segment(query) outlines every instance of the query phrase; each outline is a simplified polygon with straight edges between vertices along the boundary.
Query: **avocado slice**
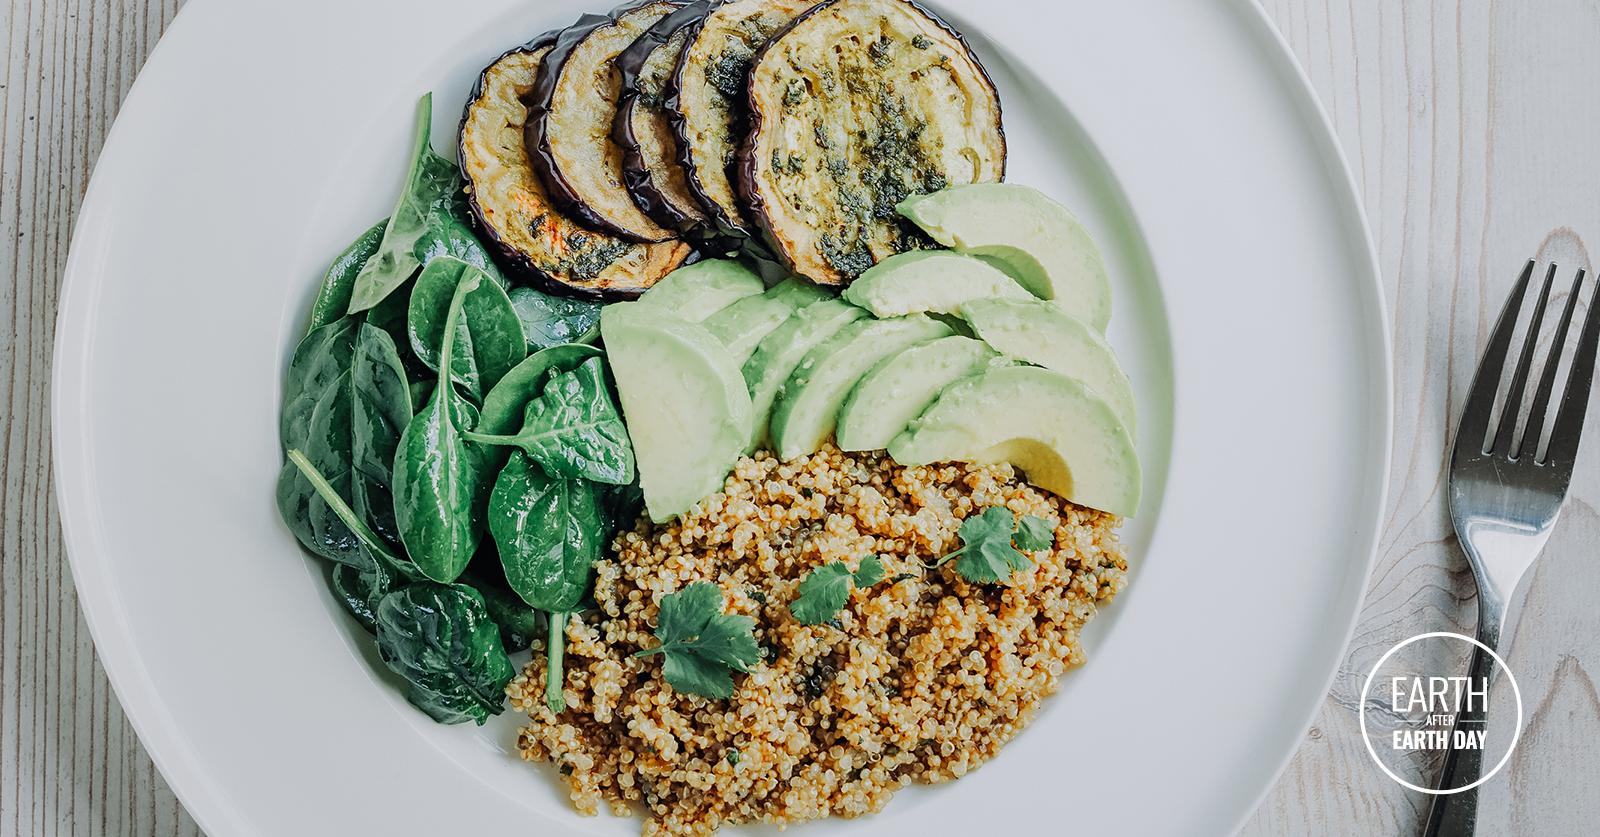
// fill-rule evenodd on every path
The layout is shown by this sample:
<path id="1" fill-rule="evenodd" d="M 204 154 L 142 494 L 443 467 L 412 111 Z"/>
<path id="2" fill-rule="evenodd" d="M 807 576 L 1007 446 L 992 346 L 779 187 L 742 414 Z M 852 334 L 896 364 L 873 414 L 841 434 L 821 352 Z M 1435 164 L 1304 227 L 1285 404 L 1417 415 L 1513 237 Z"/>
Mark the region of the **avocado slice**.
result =
<path id="1" fill-rule="evenodd" d="M 771 419 L 771 433 L 779 459 L 790 460 L 816 451 L 834 432 L 841 405 L 861 378 L 879 362 L 917 343 L 951 335 L 950 326 L 921 314 L 880 320 L 874 319 L 851 323 L 807 353 L 778 392 Z"/>
<path id="2" fill-rule="evenodd" d="M 765 293 L 768 297 L 788 302 L 798 309 L 817 301 L 832 298 L 834 294 L 801 277 L 791 276 L 776 284 Z"/>
<path id="3" fill-rule="evenodd" d="M 839 411 L 836 432 L 837 445 L 844 451 L 882 450 L 936 399 L 941 391 L 954 381 L 978 373 L 1000 356 L 983 341 L 953 334 L 911 346 L 877 364 L 852 390 Z"/>
<path id="4" fill-rule="evenodd" d="M 956 314 L 962 304 L 975 299 L 1033 299 L 1032 295 L 1008 275 L 981 259 L 944 250 L 915 250 L 889 257 L 861 274 L 842 294 L 846 300 L 870 311 L 877 317 L 900 316 L 917 313 Z"/>
<path id="5" fill-rule="evenodd" d="M 723 345 L 702 326 L 669 316 L 642 302 L 606 305 L 601 314 L 601 330 L 635 456 L 646 507 L 653 522 L 664 522 L 692 508 L 700 500 L 722 489 L 726 477 L 740 456 L 751 433 L 751 404 L 742 376 Z"/>
<path id="6" fill-rule="evenodd" d="M 960 312 L 976 334 L 1000 352 L 1030 363 L 1060 372 L 1080 380 L 1108 404 L 1131 436 L 1136 437 L 1136 407 L 1131 383 L 1119 364 L 1112 349 L 1101 334 L 1061 309 L 1058 303 L 1039 301 L 990 300 L 971 301 Z"/>
<path id="7" fill-rule="evenodd" d="M 828 297 L 827 293 L 809 282 L 789 278 L 760 295 L 742 298 L 706 319 L 704 324 L 711 333 L 724 343 L 736 363 L 742 365 L 766 336 L 787 320 L 801 307 Z"/>
<path id="8" fill-rule="evenodd" d="M 639 301 L 691 323 L 698 323 L 741 299 L 763 293 L 765 286 L 759 275 L 738 261 L 727 259 L 708 259 L 674 270 L 641 297 Z"/>
<path id="9" fill-rule="evenodd" d="M 1103 332 L 1111 316 L 1111 294 L 1103 257 L 1086 230 L 1067 208 L 1033 188 L 1010 183 L 981 183 L 953 187 L 903 201 L 896 209 L 938 242 L 961 253 L 984 257 L 1010 274 L 1020 284 L 1039 298 L 1059 301 L 1074 316 Z"/>
<path id="10" fill-rule="evenodd" d="M 750 445 L 759 445 L 769 437 L 768 421 L 777 392 L 807 353 L 849 324 L 868 316 L 864 310 L 838 299 L 828 299 L 803 307 L 792 317 L 764 338 L 743 368 L 743 374 L 753 406 L 753 428 Z"/>
<path id="11" fill-rule="evenodd" d="M 723 344 L 736 364 L 742 365 L 765 336 L 789 319 L 795 311 L 788 303 L 762 295 L 743 298 L 711 316 L 704 323 L 707 330 Z"/>
<path id="12" fill-rule="evenodd" d="M 1138 509 L 1141 491 L 1141 471 L 1132 439 L 1106 403 L 1081 382 L 1059 372 L 1037 367 L 1017 366 L 990 369 L 950 385 L 927 411 L 891 442 L 887 451 L 896 462 L 908 466 L 947 461 L 986 463 L 1008 462 L 1021 469 L 1031 483 L 1080 505 L 1123 516 L 1132 516 Z"/>

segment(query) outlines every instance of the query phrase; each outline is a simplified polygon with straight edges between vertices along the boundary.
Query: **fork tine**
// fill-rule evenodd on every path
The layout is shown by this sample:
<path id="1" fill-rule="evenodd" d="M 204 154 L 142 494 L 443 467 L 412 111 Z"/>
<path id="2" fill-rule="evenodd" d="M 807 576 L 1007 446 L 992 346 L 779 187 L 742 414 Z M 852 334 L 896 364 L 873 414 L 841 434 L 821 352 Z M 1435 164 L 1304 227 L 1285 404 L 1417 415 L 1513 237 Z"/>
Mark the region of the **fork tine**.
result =
<path id="1" fill-rule="evenodd" d="M 1558 267 L 1552 262 L 1542 286 L 1514 371 L 1506 402 L 1502 410 L 1499 427 L 1491 450 L 1504 453 L 1509 453 L 1526 389 L 1527 382 L 1553 280 Z"/>
<path id="2" fill-rule="evenodd" d="M 1593 381 L 1597 350 L 1600 350 L 1600 299 L 1591 294 L 1587 313 L 1549 444 L 1546 461 L 1570 473 L 1575 462 Z"/>
<path id="3" fill-rule="evenodd" d="M 1517 454 L 1519 458 L 1524 455 L 1537 456 L 1540 440 L 1543 435 L 1548 409 L 1561 359 L 1563 355 L 1569 329 L 1586 273 L 1579 268 L 1553 337 L 1551 351 L 1546 361 L 1534 398 L 1526 428 Z"/>
<path id="4" fill-rule="evenodd" d="M 1480 454 L 1488 453 L 1484 448 L 1495 397 L 1515 327 L 1535 265 L 1534 260 L 1529 260 L 1499 317 L 1489 343 L 1475 373 L 1457 430 L 1455 448 L 1458 453 L 1470 452 Z"/>

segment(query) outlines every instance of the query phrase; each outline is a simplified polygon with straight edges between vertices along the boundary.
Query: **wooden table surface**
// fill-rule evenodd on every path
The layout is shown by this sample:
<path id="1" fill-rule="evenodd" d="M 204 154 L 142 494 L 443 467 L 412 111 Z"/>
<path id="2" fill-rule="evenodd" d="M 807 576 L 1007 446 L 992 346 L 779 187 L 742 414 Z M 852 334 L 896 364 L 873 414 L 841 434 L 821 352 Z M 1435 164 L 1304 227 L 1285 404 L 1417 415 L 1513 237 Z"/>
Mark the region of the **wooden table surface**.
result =
<path id="1" fill-rule="evenodd" d="M 1246 834 L 1415 834 L 1426 800 L 1386 778 L 1371 763 L 1359 736 L 1356 711 L 1364 674 L 1394 642 L 1428 630 L 1473 631 L 1473 586 L 1446 517 L 1442 479 L 1447 431 L 1506 289 L 1524 260 L 1536 254 L 1574 268 L 1591 264 L 1585 240 L 1600 229 L 1600 6 L 1592 0 L 1263 0 L 1331 113 L 1363 194 L 1379 250 L 1394 335 L 1396 429 L 1389 507 L 1361 621 L 1331 691 L 1292 763 L 1245 829 Z M 6 0 L 0 11 L 5 46 L 0 91 L 0 292 L 0 600 L 0 835 L 86 834 L 189 835 L 199 832 L 138 744 L 97 662 L 68 574 L 52 487 L 48 390 L 56 303 L 75 215 L 112 119 L 140 66 L 179 7 L 177 0 Z M 1529 720 L 1514 759 L 1483 791 L 1482 834 L 1549 835 L 1595 833 L 1600 826 L 1600 550 L 1598 408 L 1590 416 L 1591 444 L 1575 495 L 1530 582 L 1509 657 L 1522 689 Z"/>

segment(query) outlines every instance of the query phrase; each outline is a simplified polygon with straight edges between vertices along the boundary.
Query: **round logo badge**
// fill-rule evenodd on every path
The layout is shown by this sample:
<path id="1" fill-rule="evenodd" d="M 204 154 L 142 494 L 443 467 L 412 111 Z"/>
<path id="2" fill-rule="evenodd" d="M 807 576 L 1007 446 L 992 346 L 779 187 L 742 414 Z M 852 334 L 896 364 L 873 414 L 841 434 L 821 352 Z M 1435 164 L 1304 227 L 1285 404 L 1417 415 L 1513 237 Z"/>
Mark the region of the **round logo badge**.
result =
<path id="1" fill-rule="evenodd" d="M 1448 632 L 1432 632 L 1406 639 L 1385 653 L 1368 674 L 1359 703 L 1360 729 L 1369 754 L 1386 775 L 1408 789 L 1431 795 L 1447 795 L 1473 789 L 1492 778 L 1507 763 L 1519 740 L 1523 725 L 1523 700 L 1514 676 L 1502 658 L 1492 649 L 1472 637 Z M 1425 788 L 1402 778 L 1391 765 L 1402 760 L 1443 754 L 1451 749 L 1479 751 L 1483 764 L 1494 764 L 1475 781 L 1452 788 Z M 1460 670 L 1434 673 L 1444 660 L 1455 667 L 1464 643 L 1469 656 L 1473 646 L 1489 654 L 1501 676 L 1496 682 L 1509 687 L 1515 697 L 1515 725 L 1508 744 L 1495 744 L 1503 735 L 1491 739 L 1485 719 L 1488 713 L 1489 687 L 1494 675 L 1473 677 Z M 1374 734 L 1368 723 L 1369 707 L 1404 722 Z M 1503 753 L 1488 752 L 1502 746 Z"/>

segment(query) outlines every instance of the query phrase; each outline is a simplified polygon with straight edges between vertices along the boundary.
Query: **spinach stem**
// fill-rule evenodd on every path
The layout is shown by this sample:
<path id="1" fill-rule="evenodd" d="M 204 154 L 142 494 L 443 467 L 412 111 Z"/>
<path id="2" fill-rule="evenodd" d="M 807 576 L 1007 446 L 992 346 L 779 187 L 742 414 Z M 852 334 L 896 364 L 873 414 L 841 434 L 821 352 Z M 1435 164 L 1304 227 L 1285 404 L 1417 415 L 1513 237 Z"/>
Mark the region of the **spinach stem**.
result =
<path id="1" fill-rule="evenodd" d="M 488 434 L 472 431 L 464 431 L 463 436 L 469 441 L 480 444 L 496 446 L 520 446 L 520 440 L 519 436 Z"/>
<path id="2" fill-rule="evenodd" d="M 552 612 L 550 616 L 550 628 L 547 646 L 547 669 L 546 702 L 550 709 L 558 713 L 565 711 L 563 663 L 566 627 L 570 615 L 565 612 Z"/>
<path id="3" fill-rule="evenodd" d="M 453 362 L 455 343 L 455 329 L 467 294 L 476 290 L 480 283 L 479 276 L 473 275 L 460 282 L 454 290 L 449 304 L 444 322 L 444 331 L 441 338 L 441 350 L 439 368 L 439 383 L 436 389 L 436 394 L 443 389 L 446 400 L 442 402 L 446 420 L 453 421 L 453 415 L 448 399 L 454 382 L 453 373 Z"/>
<path id="4" fill-rule="evenodd" d="M 583 421 L 569 421 L 549 429 L 536 432 L 528 432 L 527 428 L 515 435 L 486 434 L 475 431 L 464 431 L 463 436 L 470 441 L 487 445 L 520 447 L 527 449 L 544 440 L 560 441 L 563 437 L 577 431 L 596 429 L 602 427 L 606 422 L 599 420 L 585 420 Z"/>
<path id="5" fill-rule="evenodd" d="M 340 521 L 356 535 L 357 539 L 373 556 L 380 566 L 385 562 L 394 567 L 404 567 L 405 563 L 386 548 L 380 538 L 355 513 L 321 473 L 299 449 L 289 449 L 285 456 L 294 464 L 320 497 L 329 507 Z"/>

